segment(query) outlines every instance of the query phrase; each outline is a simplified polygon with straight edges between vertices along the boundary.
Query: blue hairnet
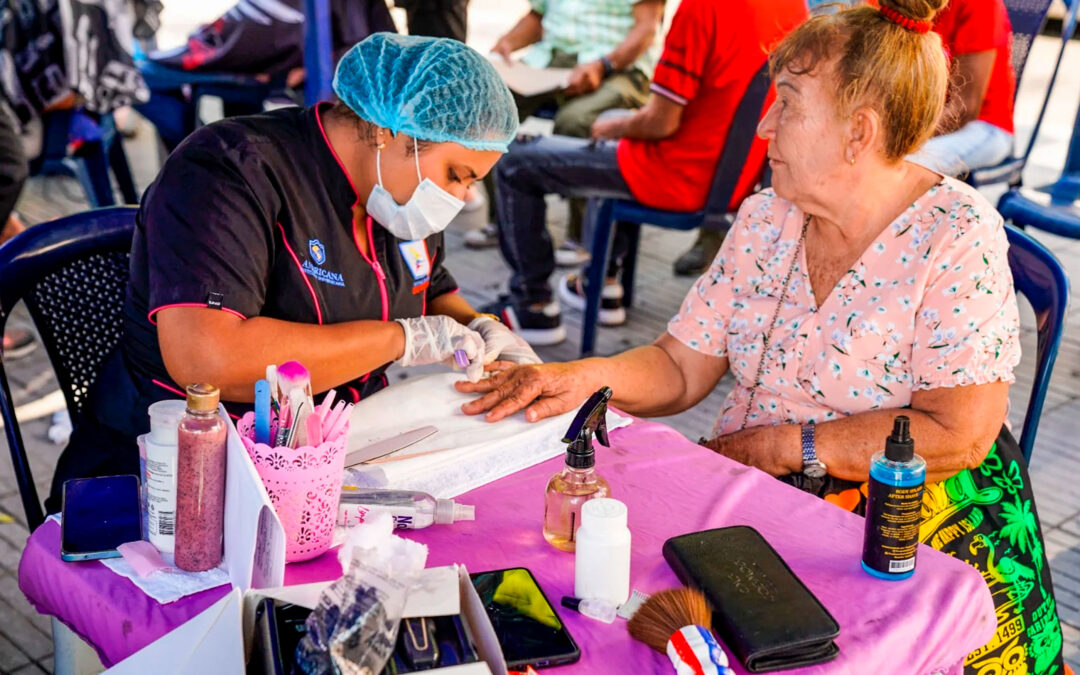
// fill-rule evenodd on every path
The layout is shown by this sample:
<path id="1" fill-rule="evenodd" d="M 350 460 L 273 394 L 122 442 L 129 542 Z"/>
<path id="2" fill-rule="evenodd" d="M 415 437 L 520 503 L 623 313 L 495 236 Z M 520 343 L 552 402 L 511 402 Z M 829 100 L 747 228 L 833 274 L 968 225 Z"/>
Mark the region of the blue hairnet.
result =
<path id="1" fill-rule="evenodd" d="M 474 150 L 506 151 L 518 128 L 518 113 L 511 93 L 491 64 L 476 51 L 454 40 L 376 32 L 351 48 L 340 61 L 333 80 L 333 88 L 338 97 L 361 118 L 396 133 L 403 132 L 417 139 L 438 142 L 452 141 Z"/>

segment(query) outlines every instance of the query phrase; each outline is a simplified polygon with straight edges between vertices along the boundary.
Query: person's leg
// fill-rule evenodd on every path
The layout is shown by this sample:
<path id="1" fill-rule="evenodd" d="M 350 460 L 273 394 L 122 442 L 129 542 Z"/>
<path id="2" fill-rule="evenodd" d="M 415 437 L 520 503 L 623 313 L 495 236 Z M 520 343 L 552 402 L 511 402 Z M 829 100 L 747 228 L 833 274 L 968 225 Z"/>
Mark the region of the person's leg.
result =
<path id="1" fill-rule="evenodd" d="M 647 102 L 649 81 L 641 71 L 635 70 L 617 73 L 606 79 L 595 92 L 568 100 L 562 104 L 555 118 L 554 133 L 562 135 L 586 138 L 591 136 L 592 125 L 601 114 L 609 111 L 639 108 Z M 580 199 L 570 199 L 569 204 L 569 217 L 566 238 L 569 243 L 580 245 L 583 237 L 582 226 L 585 215 L 585 201 Z M 568 252 L 566 262 L 573 265 L 576 258 Z"/>
<path id="2" fill-rule="evenodd" d="M 22 148 L 22 142 L 14 122 L 3 108 L 0 108 L 0 228 L 5 228 L 29 173 L 28 164 Z M 10 234 L 5 230 L 5 235 Z"/>
<path id="3" fill-rule="evenodd" d="M 465 243 L 467 247 L 480 249 L 498 246 L 497 229 L 495 225 L 497 217 L 496 200 L 495 171 L 491 170 L 482 180 L 487 198 L 487 224 L 483 227 L 468 231 L 465 235 Z M 519 121 L 523 121 L 543 106 L 555 101 L 555 94 L 545 94 L 528 97 L 524 97 L 512 92 L 519 115 Z"/>
<path id="4" fill-rule="evenodd" d="M 467 8 L 468 0 L 412 0 L 406 6 L 407 21 L 409 34 L 454 39 L 465 43 L 467 34 Z"/>
<path id="5" fill-rule="evenodd" d="M 546 225 L 545 194 L 559 194 L 569 197 L 603 197 L 628 198 L 631 192 L 619 172 L 614 142 L 593 144 L 584 139 L 550 136 L 515 142 L 508 153 L 496 166 L 496 175 L 500 248 L 512 271 L 509 287 L 511 305 L 519 318 L 517 329 L 528 329 L 527 319 L 534 318 L 538 322 L 536 336 L 540 341 L 561 331 L 557 313 L 548 312 L 546 326 L 540 314 L 551 302 L 553 295 L 549 280 L 555 266 L 552 241 Z M 529 333 L 522 333 L 529 340 Z"/>
<path id="6" fill-rule="evenodd" d="M 965 125 L 954 132 L 932 138 L 920 149 L 905 159 L 947 176 L 957 177 L 975 169 L 995 166 L 1008 158 L 1013 149 L 1013 135 L 1000 128 L 986 122 L 976 120 Z"/>

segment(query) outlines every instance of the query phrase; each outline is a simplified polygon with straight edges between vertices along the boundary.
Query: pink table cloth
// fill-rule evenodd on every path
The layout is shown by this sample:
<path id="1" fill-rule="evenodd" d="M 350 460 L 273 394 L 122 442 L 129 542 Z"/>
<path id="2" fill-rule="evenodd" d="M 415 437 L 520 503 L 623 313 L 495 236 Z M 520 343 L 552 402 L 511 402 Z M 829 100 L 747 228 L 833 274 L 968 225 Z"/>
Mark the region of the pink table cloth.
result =
<path id="1" fill-rule="evenodd" d="M 963 657 L 989 640 L 996 630 L 992 598 L 979 572 L 962 562 L 927 547 L 920 547 L 917 573 L 907 581 L 880 581 L 859 568 L 864 520 L 784 484 L 759 471 L 715 455 L 662 424 L 638 421 L 611 434 L 613 449 L 598 448 L 597 469 L 611 484 L 613 496 L 627 503 L 633 541 L 631 587 L 650 593 L 679 585 L 660 553 L 663 542 L 671 536 L 723 526 L 748 525 L 760 531 L 841 624 L 838 659 L 791 673 L 960 673 Z M 48 521 L 29 538 L 19 568 L 19 586 L 40 613 L 56 616 L 96 648 L 104 664 L 116 663 L 207 608 L 226 592 L 223 586 L 162 606 L 98 562 L 66 563 L 59 559 L 59 526 Z M 460 496 L 458 502 L 476 505 L 477 520 L 407 533 L 429 546 L 429 566 L 464 563 L 471 572 L 521 566 L 531 569 L 554 604 L 573 591 L 573 555 L 555 550 L 544 541 L 541 530 L 545 482 L 560 468 L 562 459 L 554 459 Z M 668 659 L 631 640 L 621 619 L 608 626 L 559 607 L 560 614 L 582 649 L 582 660 L 561 670 L 578 673 L 672 673 Z M 341 572 L 333 552 L 309 562 L 286 568 L 286 585 L 338 578 Z"/>

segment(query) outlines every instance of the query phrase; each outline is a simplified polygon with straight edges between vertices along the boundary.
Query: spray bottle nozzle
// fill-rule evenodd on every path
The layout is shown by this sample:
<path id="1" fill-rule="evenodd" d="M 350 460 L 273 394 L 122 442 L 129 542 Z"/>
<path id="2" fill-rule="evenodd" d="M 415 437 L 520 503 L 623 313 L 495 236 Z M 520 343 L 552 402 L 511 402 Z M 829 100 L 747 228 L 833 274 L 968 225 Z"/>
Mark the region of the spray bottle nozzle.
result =
<path id="1" fill-rule="evenodd" d="M 914 455 L 913 440 L 910 435 L 910 419 L 904 415 L 899 415 L 894 420 L 894 424 L 891 436 L 886 439 L 885 455 L 890 461 L 905 462 L 910 461 Z"/>
<path id="2" fill-rule="evenodd" d="M 592 395 L 580 409 L 564 437 L 563 442 L 569 444 L 566 460 L 567 464 L 574 468 L 591 468 L 594 464 L 594 452 L 592 441 L 594 433 L 599 443 L 610 448 L 606 423 L 607 404 L 613 393 L 610 387 L 605 386 Z"/>

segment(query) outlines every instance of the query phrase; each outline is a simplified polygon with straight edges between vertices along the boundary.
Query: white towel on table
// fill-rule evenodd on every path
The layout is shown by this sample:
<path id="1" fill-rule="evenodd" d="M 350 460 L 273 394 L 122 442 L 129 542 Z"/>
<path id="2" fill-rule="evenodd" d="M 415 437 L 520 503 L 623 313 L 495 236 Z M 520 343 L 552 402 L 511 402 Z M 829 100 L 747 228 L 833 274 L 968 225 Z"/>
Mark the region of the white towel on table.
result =
<path id="1" fill-rule="evenodd" d="M 534 423 L 526 422 L 523 412 L 495 423 L 486 422 L 483 416 L 469 416 L 461 412 L 461 405 L 476 398 L 476 394 L 463 394 L 454 389 L 453 383 L 462 380 L 461 374 L 441 373 L 408 379 L 394 384 L 356 405 L 351 416 L 347 450 L 351 452 L 371 444 L 426 425 L 434 425 L 439 432 L 394 455 L 398 457 L 444 449 L 448 451 L 377 464 L 363 465 L 345 470 L 345 484 L 366 487 L 386 487 L 427 492 L 438 498 L 451 498 L 564 453 L 567 445 L 561 442 L 578 410 Z M 628 425 L 632 420 L 609 411 L 607 421 L 609 431 Z"/>

